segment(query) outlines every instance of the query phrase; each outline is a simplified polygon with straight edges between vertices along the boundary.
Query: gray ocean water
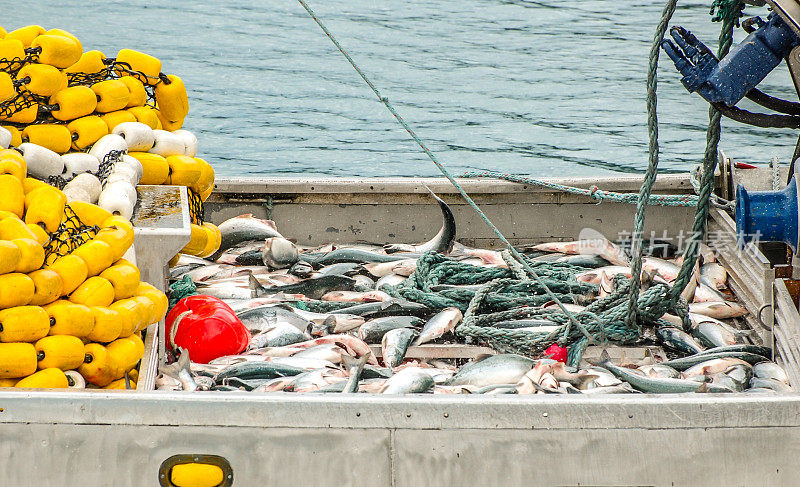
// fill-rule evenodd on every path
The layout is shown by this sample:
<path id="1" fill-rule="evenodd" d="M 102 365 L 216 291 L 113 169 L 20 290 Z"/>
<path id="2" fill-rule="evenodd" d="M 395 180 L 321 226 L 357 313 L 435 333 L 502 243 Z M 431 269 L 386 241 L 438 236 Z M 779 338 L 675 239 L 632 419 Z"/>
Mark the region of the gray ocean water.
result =
<path id="1" fill-rule="evenodd" d="M 454 174 L 479 168 L 540 176 L 568 176 L 642 172 L 647 163 L 645 92 L 647 55 L 663 1 L 557 0 L 368 1 L 316 0 L 310 4 L 388 98 Z M 189 89 L 191 112 L 184 126 L 198 134 L 201 155 L 214 165 L 219 175 L 287 175 L 430 176 L 439 174 L 295 0 L 218 2 L 138 1 L 69 2 L 49 0 L 19 3 L 3 10 L 2 26 L 9 30 L 32 23 L 69 30 L 81 39 L 85 49 L 98 49 L 113 57 L 120 48 L 134 48 L 162 59 L 165 72 L 181 75 Z M 662 171 L 688 170 L 702 158 L 708 107 L 699 96 L 685 92 L 670 61 L 662 54 L 658 95 L 661 126 Z M 792 131 L 757 129 L 725 121 L 722 147 L 739 161 L 766 163 L 773 155 L 788 163 L 796 138 Z M 690 28 L 703 40 L 715 46 L 720 24 L 710 23 L 709 1 L 681 1 L 673 22 Z M 762 86 L 767 93 L 796 98 L 786 68 L 778 68 Z M 747 8 L 754 14 L 766 14 L 764 9 Z"/>

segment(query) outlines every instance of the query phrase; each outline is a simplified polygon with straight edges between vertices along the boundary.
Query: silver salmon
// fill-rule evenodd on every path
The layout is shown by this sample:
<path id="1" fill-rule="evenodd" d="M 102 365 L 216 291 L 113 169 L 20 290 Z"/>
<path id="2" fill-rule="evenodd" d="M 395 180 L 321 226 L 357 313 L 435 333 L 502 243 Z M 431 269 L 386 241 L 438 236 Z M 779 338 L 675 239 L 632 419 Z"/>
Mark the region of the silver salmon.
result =
<path id="1" fill-rule="evenodd" d="M 400 394 L 423 393 L 430 391 L 434 386 L 434 380 L 428 372 L 416 367 L 409 367 L 401 370 L 388 379 L 380 390 L 381 394 Z"/>
<path id="2" fill-rule="evenodd" d="M 431 318 L 424 326 L 419 336 L 414 343 L 415 346 L 432 341 L 440 337 L 446 333 L 453 330 L 461 321 L 463 317 L 462 313 L 458 308 L 450 307 L 441 311 Z"/>

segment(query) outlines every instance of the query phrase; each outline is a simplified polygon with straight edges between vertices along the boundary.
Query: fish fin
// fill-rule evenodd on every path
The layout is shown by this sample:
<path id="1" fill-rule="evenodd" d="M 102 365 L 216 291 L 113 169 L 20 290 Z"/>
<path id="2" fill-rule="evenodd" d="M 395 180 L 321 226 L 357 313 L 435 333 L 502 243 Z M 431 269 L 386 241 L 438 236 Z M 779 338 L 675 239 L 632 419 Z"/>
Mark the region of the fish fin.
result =
<path id="1" fill-rule="evenodd" d="M 494 354 L 486 353 L 482 353 L 477 355 L 476 356 L 472 362 L 475 363 L 479 362 L 490 357 L 494 356 Z"/>
<path id="2" fill-rule="evenodd" d="M 656 361 L 651 349 L 647 348 L 646 347 L 644 354 L 644 358 L 640 361 L 638 365 L 651 365 L 656 363 Z"/>
<path id="3" fill-rule="evenodd" d="M 263 294 L 266 290 L 266 289 L 256 278 L 251 272 L 249 275 L 249 288 L 251 291 L 253 297 L 257 297 Z"/>
<path id="4" fill-rule="evenodd" d="M 335 315 L 328 315 L 323 321 L 321 325 L 326 330 L 328 334 L 336 333 L 337 331 L 336 327 L 337 323 Z"/>
<path id="5" fill-rule="evenodd" d="M 581 390 L 585 389 L 587 385 L 601 376 L 596 373 L 588 372 L 581 375 L 579 380 L 577 384 L 573 384 L 573 386 Z"/>
<path id="6" fill-rule="evenodd" d="M 708 387 L 706 382 L 704 382 L 694 391 L 697 393 L 707 393 L 708 391 Z"/>
<path id="7" fill-rule="evenodd" d="M 663 278 L 660 274 L 657 269 L 649 270 L 642 270 L 641 286 L 643 290 L 649 289 L 652 285 L 655 278 L 659 276 Z"/>

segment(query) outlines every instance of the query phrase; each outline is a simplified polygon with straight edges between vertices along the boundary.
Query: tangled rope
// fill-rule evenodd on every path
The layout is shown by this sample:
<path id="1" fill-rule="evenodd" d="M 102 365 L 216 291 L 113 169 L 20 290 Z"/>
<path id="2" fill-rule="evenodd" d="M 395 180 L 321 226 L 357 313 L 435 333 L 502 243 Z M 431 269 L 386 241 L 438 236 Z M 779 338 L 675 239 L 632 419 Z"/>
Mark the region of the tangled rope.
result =
<path id="1" fill-rule="evenodd" d="M 498 350 L 537 356 L 553 343 L 570 346 L 572 360 L 579 362 L 584 349 L 591 342 L 635 343 L 641 336 L 639 328 L 628 324 L 625 319 L 630 280 L 621 274 L 612 279 L 614 290 L 610 295 L 594 300 L 599 286 L 577 281 L 576 274 L 587 268 L 564 263 L 535 261 L 528 261 L 529 265 L 535 267 L 542 282 L 530 280 L 527 275 L 517 272 L 523 268 L 516 262 L 517 268 L 485 268 L 463 263 L 435 253 L 427 253 L 419 259 L 416 271 L 398 286 L 384 288 L 390 295 L 423 304 L 434 310 L 455 306 L 464 312 L 463 322 L 456 330 L 457 335 L 474 343 L 485 343 Z M 651 326 L 664 326 L 668 324 L 660 319 L 666 311 L 681 317 L 686 317 L 686 303 L 682 302 L 670 308 L 667 299 L 669 287 L 663 284 L 655 284 L 639 296 L 639 312 L 644 324 Z M 581 325 L 577 328 L 561 310 L 543 306 L 550 301 L 543 291 L 545 284 L 564 301 L 589 305 L 574 315 Z M 543 324 L 551 323 L 556 329 L 518 329 L 496 326 L 502 322 L 521 319 L 544 320 Z M 311 309 L 321 309 L 314 304 L 305 303 Z"/>
<path id="2" fill-rule="evenodd" d="M 600 202 L 607 200 L 622 203 L 637 204 L 639 197 L 638 193 L 622 193 L 602 190 L 594 185 L 588 189 L 569 186 L 549 181 L 493 171 L 470 171 L 463 174 L 461 178 L 491 178 L 504 180 L 517 183 L 539 186 L 562 192 L 586 196 Z M 697 204 L 698 198 L 694 195 L 650 195 L 647 204 L 659 206 L 682 207 L 691 207 Z"/>
<path id="3" fill-rule="evenodd" d="M 198 294 L 196 285 L 195 285 L 190 276 L 186 275 L 180 279 L 170 284 L 167 294 L 169 299 L 169 309 L 172 309 L 179 300 L 186 297 Z"/>
<path id="4" fill-rule="evenodd" d="M 478 291 L 472 286 L 493 283 L 492 291 L 481 298 L 481 312 L 507 311 L 519 308 L 540 306 L 553 300 L 546 293 L 545 288 L 550 289 L 560 300 L 573 303 L 576 299 L 588 303 L 591 294 L 597 291 L 597 285 L 578 282 L 574 275 L 588 269 L 566 263 L 526 261 L 538 274 L 539 280 L 529 280 L 523 271 L 521 276 L 512 268 L 482 267 L 460 262 L 437 253 L 427 253 L 417 260 L 417 269 L 401 284 L 386 288 L 386 292 L 393 296 L 420 303 L 434 310 L 455 307 L 465 312 Z"/>
<path id="5" fill-rule="evenodd" d="M 703 170 L 702 164 L 697 164 L 691 171 L 689 180 L 695 193 L 699 194 L 701 185 L 701 178 Z M 719 208 L 727 211 L 735 209 L 735 202 L 726 200 L 718 195 L 711 193 L 711 205 L 717 208 Z"/>

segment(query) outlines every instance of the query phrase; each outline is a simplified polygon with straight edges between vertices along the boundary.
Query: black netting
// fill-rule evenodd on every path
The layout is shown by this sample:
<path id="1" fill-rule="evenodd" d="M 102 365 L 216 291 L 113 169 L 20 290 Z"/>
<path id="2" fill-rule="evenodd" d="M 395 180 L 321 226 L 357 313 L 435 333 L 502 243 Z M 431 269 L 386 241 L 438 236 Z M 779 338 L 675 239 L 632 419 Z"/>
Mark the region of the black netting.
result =
<path id="1" fill-rule="evenodd" d="M 67 73 L 69 86 L 83 85 L 90 86 L 98 82 L 110 79 L 117 79 L 123 76 L 131 76 L 137 79 L 143 83 L 147 95 L 148 105 L 155 107 L 155 100 L 154 87 L 163 82 L 163 78 L 159 77 L 151 77 L 140 71 L 133 70 L 129 64 L 124 62 L 119 62 L 112 58 L 108 58 L 103 61 L 107 66 L 102 70 L 96 73 Z"/>
<path id="2" fill-rule="evenodd" d="M 121 158 L 125 151 L 121 150 L 119 151 L 110 151 L 99 165 L 98 171 L 95 174 L 102 184 L 106 180 L 111 173 L 115 164 L 121 161 Z M 45 182 L 59 189 L 63 190 L 68 182 L 62 175 L 52 175 L 47 177 Z"/>
<path id="3" fill-rule="evenodd" d="M 189 202 L 189 206 L 192 223 L 199 225 L 202 225 L 204 222 L 204 211 L 202 198 L 191 189 L 187 188 Z"/>
<path id="4" fill-rule="evenodd" d="M 96 226 L 89 226 L 84 224 L 75 213 L 69 205 L 65 205 L 64 214 L 64 218 L 56 231 L 49 235 L 49 240 L 44 244 L 45 254 L 45 261 L 48 265 L 57 259 L 72 252 L 79 246 L 87 242 L 95 236 L 100 229 Z"/>
<path id="5" fill-rule="evenodd" d="M 59 190 L 63 190 L 67 183 L 66 179 L 61 175 L 52 175 L 48 177 L 46 182 L 50 185 L 55 187 L 59 189 Z"/>
<path id="6" fill-rule="evenodd" d="M 5 119 L 22 110 L 26 109 L 39 103 L 39 98 L 26 91 L 22 91 L 13 97 L 0 103 L 0 118 Z"/>
<path id="7" fill-rule="evenodd" d="M 27 63 L 27 58 L 23 59 L 23 58 L 16 57 L 14 58 L 6 58 L 0 59 L 0 70 L 7 73 L 12 74 L 16 73 L 23 65 Z"/>
<path id="8" fill-rule="evenodd" d="M 25 50 L 25 57 L 23 58 L 18 57 L 10 58 L 4 58 L 0 59 L 0 70 L 9 74 L 14 75 L 25 65 L 38 62 L 41 48 L 29 48 Z"/>
<path id="9" fill-rule="evenodd" d="M 96 73 L 85 73 L 79 72 L 67 73 L 68 84 L 70 87 L 79 85 L 90 86 L 96 83 L 112 78 L 112 69 L 108 67 Z"/>
<path id="10" fill-rule="evenodd" d="M 125 152 L 121 150 L 119 151 L 111 151 L 104 157 L 99 166 L 98 172 L 96 174 L 101 183 L 108 177 L 113 169 L 114 164 L 120 161 L 122 156 Z"/>
<path id="11" fill-rule="evenodd" d="M 22 64 L 38 63 L 40 54 L 43 48 L 40 47 L 30 47 L 25 49 L 26 57 L 22 60 Z"/>

